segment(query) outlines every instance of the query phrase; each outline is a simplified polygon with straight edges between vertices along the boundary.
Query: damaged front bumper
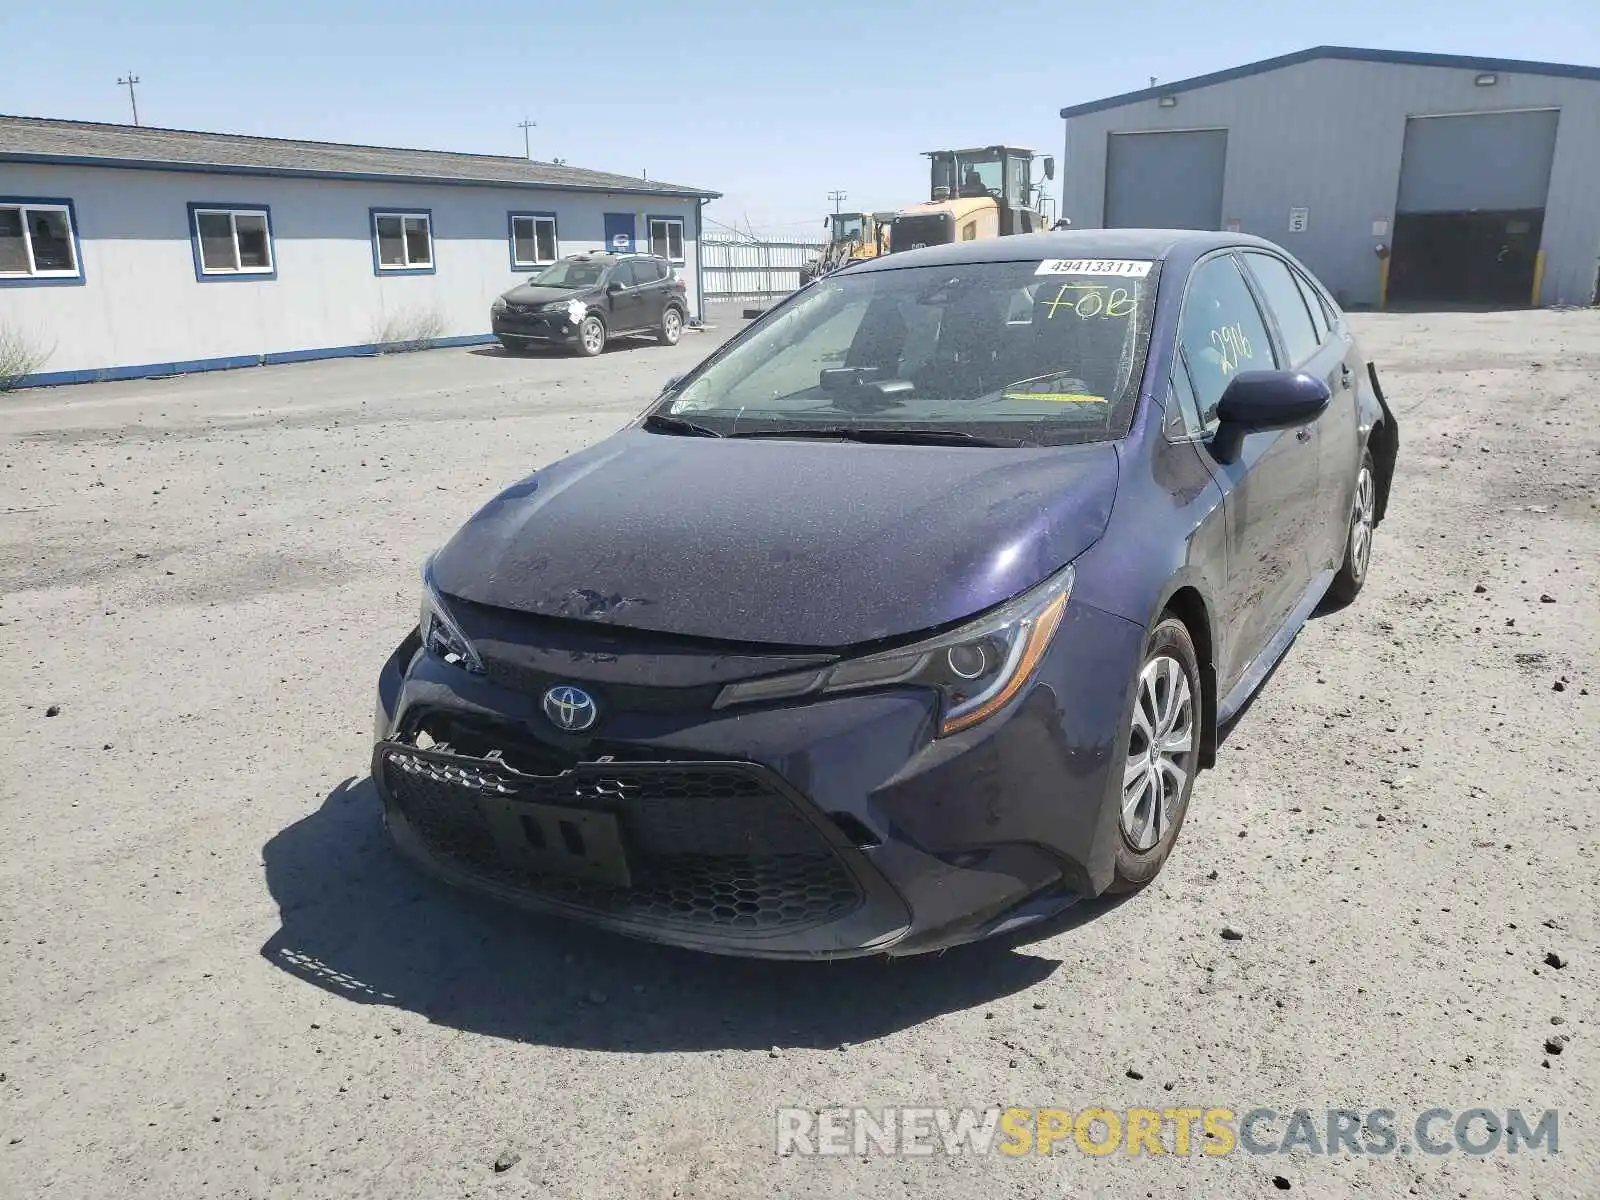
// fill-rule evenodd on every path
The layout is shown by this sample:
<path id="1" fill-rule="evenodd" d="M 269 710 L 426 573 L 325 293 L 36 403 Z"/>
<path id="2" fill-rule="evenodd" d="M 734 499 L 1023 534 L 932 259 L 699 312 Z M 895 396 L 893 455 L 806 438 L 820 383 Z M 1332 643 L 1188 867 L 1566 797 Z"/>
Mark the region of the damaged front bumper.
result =
<path id="1" fill-rule="evenodd" d="M 1105 803 L 1118 724 L 1092 690 L 1067 684 L 1096 676 L 1122 645 L 1137 653 L 1137 628 L 1086 606 L 1074 606 L 1075 636 L 1059 637 L 1030 693 L 978 728 L 932 741 L 932 701 L 912 690 L 847 695 L 806 704 L 694 715 L 610 711 L 605 740 L 565 746 L 540 713 L 538 690 L 467 673 L 421 651 L 415 631 L 391 656 L 380 676 L 372 772 L 394 843 L 407 855 L 446 881 L 533 911 L 557 914 L 636 937 L 713 953 L 772 958 L 825 958 L 930 952 L 1031 924 L 1103 889 L 1110 872 L 1117 806 Z"/>

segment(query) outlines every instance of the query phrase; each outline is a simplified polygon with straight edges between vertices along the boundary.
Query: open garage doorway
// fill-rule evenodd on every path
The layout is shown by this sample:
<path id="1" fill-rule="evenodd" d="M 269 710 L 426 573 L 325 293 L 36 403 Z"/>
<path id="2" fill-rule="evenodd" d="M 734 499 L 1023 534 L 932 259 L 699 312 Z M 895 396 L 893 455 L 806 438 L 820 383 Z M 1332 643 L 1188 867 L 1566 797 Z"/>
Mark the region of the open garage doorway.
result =
<path id="1" fill-rule="evenodd" d="M 1538 303 L 1539 254 L 1560 110 L 1548 108 L 1416 117 L 1407 120 L 1386 297 L 1387 303 L 1404 305 L 1523 306 Z"/>
<path id="2" fill-rule="evenodd" d="M 1522 306 L 1532 303 L 1544 214 L 1541 209 L 1508 212 L 1409 213 L 1397 214 L 1388 293 L 1391 305 L 1454 304 L 1476 306 Z"/>

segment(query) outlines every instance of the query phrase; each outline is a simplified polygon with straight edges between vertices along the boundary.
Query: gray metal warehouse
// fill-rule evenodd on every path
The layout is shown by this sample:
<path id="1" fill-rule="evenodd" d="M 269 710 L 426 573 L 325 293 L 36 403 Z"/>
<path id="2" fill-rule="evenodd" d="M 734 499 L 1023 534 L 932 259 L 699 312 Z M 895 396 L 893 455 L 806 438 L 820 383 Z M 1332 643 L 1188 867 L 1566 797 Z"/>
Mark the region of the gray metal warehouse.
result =
<path id="1" fill-rule="evenodd" d="M 1595 301 L 1600 263 L 1600 67 L 1338 47 L 1317 48 L 1066 108 L 1062 213 L 1078 227 L 1173 227 L 1241 231 L 1277 241 L 1316 271 L 1343 302 L 1354 306 L 1588 304 Z"/>

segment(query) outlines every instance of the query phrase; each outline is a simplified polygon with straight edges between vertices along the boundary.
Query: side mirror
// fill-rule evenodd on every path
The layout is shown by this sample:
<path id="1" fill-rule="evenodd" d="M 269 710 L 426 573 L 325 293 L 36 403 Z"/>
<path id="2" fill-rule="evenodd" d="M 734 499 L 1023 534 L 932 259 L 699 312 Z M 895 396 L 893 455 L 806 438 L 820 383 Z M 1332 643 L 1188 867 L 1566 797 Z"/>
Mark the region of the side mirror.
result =
<path id="1" fill-rule="evenodd" d="M 1045 179 L 1049 180 L 1053 180 L 1055 172 L 1055 161 L 1053 156 L 1046 156 L 1043 160 L 1043 171 Z"/>
<path id="2" fill-rule="evenodd" d="M 610 281 L 606 287 L 607 294 L 616 294 L 625 290 L 625 285 L 619 281 Z"/>
<path id="3" fill-rule="evenodd" d="M 1216 414 L 1220 424 L 1211 442 L 1212 451 L 1220 461 L 1230 462 L 1236 459 L 1245 436 L 1251 433 L 1292 428 L 1313 422 L 1326 409 L 1331 399 L 1331 391 L 1325 381 L 1302 372 L 1272 370 L 1239 372 L 1229 383 L 1219 401 Z"/>
<path id="4" fill-rule="evenodd" d="M 831 217 L 825 216 L 825 217 L 822 223 L 825 228 L 831 226 Z"/>

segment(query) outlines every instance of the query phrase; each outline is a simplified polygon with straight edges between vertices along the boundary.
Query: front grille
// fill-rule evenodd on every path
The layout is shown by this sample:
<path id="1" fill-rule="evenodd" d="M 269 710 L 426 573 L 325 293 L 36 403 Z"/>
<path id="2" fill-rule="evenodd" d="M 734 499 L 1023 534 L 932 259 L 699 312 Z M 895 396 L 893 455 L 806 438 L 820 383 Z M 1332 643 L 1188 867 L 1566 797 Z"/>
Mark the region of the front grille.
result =
<path id="1" fill-rule="evenodd" d="M 630 684 L 595 684 L 586 680 L 583 686 L 599 694 L 609 710 L 657 713 L 710 711 L 722 687 L 721 683 L 698 686 L 665 687 Z M 549 672 L 485 651 L 482 655 L 485 677 L 497 685 L 526 695 L 539 696 L 549 687 L 570 681 L 570 676 Z"/>
<path id="2" fill-rule="evenodd" d="M 380 749 L 377 771 L 386 791 L 430 853 L 473 875 L 555 902 L 614 918 L 711 934 L 764 934 L 794 931 L 840 919 L 860 906 L 863 897 L 855 879 L 825 838 L 762 768 L 740 763 L 586 763 L 552 776 L 526 775 L 497 760 L 472 758 L 391 744 Z M 631 879 L 625 886 L 527 866 L 508 853 L 483 808 L 485 796 L 498 803 L 550 805 L 616 815 Z"/>

